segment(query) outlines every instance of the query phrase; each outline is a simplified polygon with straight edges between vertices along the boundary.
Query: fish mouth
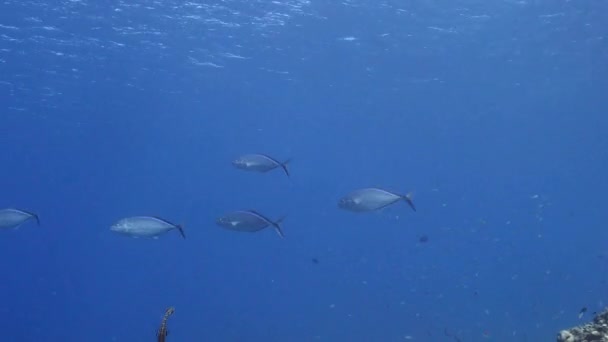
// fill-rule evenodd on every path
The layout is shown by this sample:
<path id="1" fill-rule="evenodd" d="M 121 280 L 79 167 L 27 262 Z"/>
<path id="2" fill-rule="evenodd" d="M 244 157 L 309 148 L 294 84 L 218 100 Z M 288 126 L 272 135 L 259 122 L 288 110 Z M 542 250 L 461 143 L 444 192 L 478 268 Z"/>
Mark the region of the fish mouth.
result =
<path id="1" fill-rule="evenodd" d="M 356 207 L 355 203 L 351 200 L 346 199 L 341 201 L 338 204 L 338 208 L 350 211 L 354 210 L 354 207 Z"/>

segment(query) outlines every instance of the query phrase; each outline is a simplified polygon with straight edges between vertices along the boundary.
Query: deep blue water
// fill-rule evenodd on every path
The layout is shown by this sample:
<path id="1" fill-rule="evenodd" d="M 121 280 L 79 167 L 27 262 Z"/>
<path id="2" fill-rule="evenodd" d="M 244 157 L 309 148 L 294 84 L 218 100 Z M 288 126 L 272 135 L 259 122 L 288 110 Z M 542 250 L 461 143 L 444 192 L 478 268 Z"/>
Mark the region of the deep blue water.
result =
<path id="1" fill-rule="evenodd" d="M 600 1 L 503 1 L 238 0 L 197 2 L 165 1 L 72 1 L 4 0 L 0 4 L 0 161 L 2 167 L 0 207 L 15 207 L 35 211 L 42 222 L 0 232 L 0 316 L 2 341 L 153 341 L 165 308 L 175 306 L 166 341 L 454 341 L 445 331 L 465 341 L 553 341 L 558 330 L 582 323 L 607 304 L 608 258 L 605 201 L 608 159 L 608 3 Z M 357 214 L 337 209 L 337 199 L 355 188 L 375 186 L 403 193 L 414 191 L 417 213 L 400 203 L 375 213 Z M 173 231 L 156 240 L 126 238 L 108 230 L 121 217 L 154 214 L 185 225 L 186 241 Z M 217 217 L 236 209 L 257 209 L 273 219 L 285 215 L 283 240 L 270 229 L 253 234 L 226 231 L 214 224 Z M 229 162 L 243 153 L 267 153 L 279 159 L 292 158 L 290 179 L 279 170 L 260 175 L 235 169 Z M 586 305 L 589 314 L 579 321 L 578 311 Z"/>

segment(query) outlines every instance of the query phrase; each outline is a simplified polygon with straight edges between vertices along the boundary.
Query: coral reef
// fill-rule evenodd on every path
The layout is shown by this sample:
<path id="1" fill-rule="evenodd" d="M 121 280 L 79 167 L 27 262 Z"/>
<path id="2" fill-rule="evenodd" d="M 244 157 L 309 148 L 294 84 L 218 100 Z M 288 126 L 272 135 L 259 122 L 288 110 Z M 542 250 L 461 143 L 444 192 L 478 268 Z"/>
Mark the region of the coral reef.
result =
<path id="1" fill-rule="evenodd" d="M 586 324 L 569 329 L 560 331 L 557 336 L 557 342 L 608 342 L 608 309 L 602 312 L 597 314 L 591 323 Z"/>

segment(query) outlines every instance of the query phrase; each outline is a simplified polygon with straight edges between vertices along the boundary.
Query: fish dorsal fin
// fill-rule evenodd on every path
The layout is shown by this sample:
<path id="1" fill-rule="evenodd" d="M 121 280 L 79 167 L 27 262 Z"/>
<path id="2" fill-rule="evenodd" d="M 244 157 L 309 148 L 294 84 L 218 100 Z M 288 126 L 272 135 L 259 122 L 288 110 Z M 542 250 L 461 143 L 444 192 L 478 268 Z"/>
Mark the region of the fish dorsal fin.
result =
<path id="1" fill-rule="evenodd" d="M 283 163 L 281 163 L 277 160 L 270 156 L 266 154 L 259 154 L 262 156 L 277 164 L 277 165 L 281 165 Z"/>
<path id="2" fill-rule="evenodd" d="M 251 212 L 269 221 L 270 221 L 269 219 L 258 211 L 256 210 L 251 210 Z"/>
<path id="3" fill-rule="evenodd" d="M 251 214 L 253 214 L 262 218 L 268 221 L 269 220 L 257 211 L 257 210 L 250 209 L 245 211 Z"/>
<path id="4" fill-rule="evenodd" d="M 37 225 L 40 225 L 40 221 L 38 215 L 30 211 L 25 210 L 21 209 L 13 209 L 19 211 L 30 216 L 36 220 Z"/>
<path id="5" fill-rule="evenodd" d="M 151 216 L 151 217 L 161 221 L 172 226 L 173 226 L 173 228 L 178 230 L 180 234 L 184 239 L 186 238 L 182 225 L 173 223 L 167 220 L 157 216 Z"/>
<path id="6" fill-rule="evenodd" d="M 276 165 L 281 167 L 287 176 L 290 177 L 290 174 L 288 169 L 287 166 L 288 163 L 291 162 L 291 158 L 288 159 L 283 162 L 281 162 L 274 158 L 266 154 L 260 154 L 260 155 L 276 164 Z"/>
<path id="7" fill-rule="evenodd" d="M 173 226 L 175 227 L 179 226 L 178 225 L 171 222 L 161 217 L 157 216 L 151 216 L 151 217 L 156 219 Z"/>
<path id="8" fill-rule="evenodd" d="M 267 222 L 268 224 L 275 225 L 275 222 L 272 221 L 268 218 L 257 211 L 255 210 L 247 210 L 248 212 L 257 216 Z"/>

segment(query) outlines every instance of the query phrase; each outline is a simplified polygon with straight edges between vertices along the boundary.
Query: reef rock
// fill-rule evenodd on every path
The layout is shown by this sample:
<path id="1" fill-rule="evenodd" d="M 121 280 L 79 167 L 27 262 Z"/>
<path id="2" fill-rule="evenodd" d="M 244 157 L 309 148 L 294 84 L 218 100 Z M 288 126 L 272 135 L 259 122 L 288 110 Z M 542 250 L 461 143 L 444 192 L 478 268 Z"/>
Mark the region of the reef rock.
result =
<path id="1" fill-rule="evenodd" d="M 608 310 L 606 310 L 596 316 L 591 323 L 560 331 L 557 336 L 557 342 L 608 342 Z"/>

